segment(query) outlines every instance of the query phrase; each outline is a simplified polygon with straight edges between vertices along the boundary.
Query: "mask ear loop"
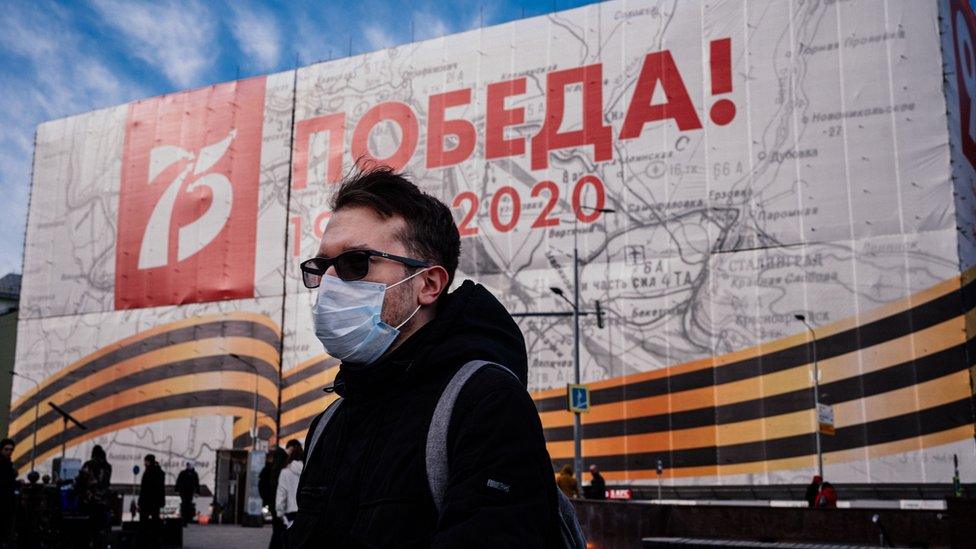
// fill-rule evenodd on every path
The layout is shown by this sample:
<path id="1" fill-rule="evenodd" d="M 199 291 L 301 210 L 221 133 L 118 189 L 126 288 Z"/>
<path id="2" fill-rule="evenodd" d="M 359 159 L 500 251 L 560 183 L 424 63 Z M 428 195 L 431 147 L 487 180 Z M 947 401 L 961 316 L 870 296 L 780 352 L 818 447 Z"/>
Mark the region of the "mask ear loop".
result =
<path id="1" fill-rule="evenodd" d="M 428 267 L 419 271 L 400 281 L 394 284 L 387 287 L 387 290 L 405 282 L 413 278 L 418 275 L 431 269 L 432 268 Z M 416 309 L 402 322 L 395 327 L 397 331 L 414 317 L 421 307 L 419 304 Z"/>
<path id="2" fill-rule="evenodd" d="M 422 269 L 398 282 L 388 286 L 385 288 L 388 290 L 397 286 L 431 269 L 431 266 L 426 268 Z"/>
<path id="3" fill-rule="evenodd" d="M 422 306 L 418 305 L 417 307 L 405 320 L 395 327 L 396 330 L 398 330 L 408 322 L 412 319 Z"/>

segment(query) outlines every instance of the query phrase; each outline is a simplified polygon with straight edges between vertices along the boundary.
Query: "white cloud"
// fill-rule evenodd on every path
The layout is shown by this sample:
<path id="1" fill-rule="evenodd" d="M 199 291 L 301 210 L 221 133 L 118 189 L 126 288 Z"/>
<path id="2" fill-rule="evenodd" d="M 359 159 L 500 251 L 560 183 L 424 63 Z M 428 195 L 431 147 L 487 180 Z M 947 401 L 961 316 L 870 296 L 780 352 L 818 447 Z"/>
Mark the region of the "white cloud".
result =
<path id="1" fill-rule="evenodd" d="M 4 197 L 0 210 L 0 276 L 8 272 L 21 270 L 23 240 L 26 222 L 35 129 L 40 122 L 128 101 L 146 95 L 146 91 L 139 85 L 118 75 L 86 42 L 86 38 L 71 25 L 71 16 L 55 5 L 41 9 L 28 4 L 7 8 L 0 15 L 0 55 L 5 61 L 0 67 L 0 144 L 0 196 Z"/>
<path id="2" fill-rule="evenodd" d="M 278 64 L 281 51 L 281 40 L 278 27 L 272 14 L 261 10 L 249 10 L 239 7 L 235 7 L 231 30 L 240 50 L 248 57 L 256 62 L 256 68 L 260 70 L 273 70 Z"/>
<path id="3" fill-rule="evenodd" d="M 371 49 L 381 49 L 391 47 L 397 43 L 394 37 L 381 26 L 374 24 L 372 24 L 365 27 L 363 31 L 364 36 Z"/>
<path id="4" fill-rule="evenodd" d="M 180 87 L 190 87 L 200 85 L 206 71 L 213 67 L 219 52 L 219 43 L 213 14 L 205 5 L 195 1 L 179 2 L 173 0 L 154 2 L 138 2 L 118 0 L 94 0 L 93 4 L 103 20 L 130 40 L 132 44 L 132 53 L 163 73 L 170 81 Z"/>
<path id="5" fill-rule="evenodd" d="M 450 28 L 442 18 L 428 12 L 419 12 L 414 15 L 414 36 L 415 40 L 422 40 L 444 36 L 452 32 Z"/>

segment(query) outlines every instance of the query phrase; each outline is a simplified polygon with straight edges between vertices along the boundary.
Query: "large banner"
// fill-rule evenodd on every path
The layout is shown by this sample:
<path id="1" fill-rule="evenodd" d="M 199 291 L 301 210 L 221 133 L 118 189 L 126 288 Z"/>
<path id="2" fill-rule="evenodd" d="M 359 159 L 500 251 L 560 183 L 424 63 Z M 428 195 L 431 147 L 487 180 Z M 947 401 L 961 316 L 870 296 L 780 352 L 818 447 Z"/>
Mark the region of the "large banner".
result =
<path id="1" fill-rule="evenodd" d="M 655 482 L 660 460 L 667 482 L 690 484 L 806 483 L 816 464 L 812 364 L 820 366 L 820 399 L 834 409 L 834 433 L 823 437 L 826 476 L 837 483 L 949 482 L 955 454 L 965 481 L 975 481 L 976 450 L 968 346 L 973 257 L 973 180 L 969 104 L 976 95 L 972 11 L 963 2 L 609 2 L 301 68 L 296 71 L 189 91 L 45 124 L 38 131 L 16 368 L 40 382 L 16 381 L 13 410 L 17 467 L 29 468 L 34 403 L 52 400 L 96 427 L 66 434 L 69 455 L 82 455 L 97 441 L 121 462 L 150 449 L 169 458 L 171 475 L 182 460 L 208 461 L 216 446 L 248 447 L 255 414 L 260 439 L 301 437 L 330 398 L 321 391 L 339 368 L 313 336 L 309 311 L 316 294 L 302 287 L 297 264 L 315 253 L 329 217 L 328 193 L 358 160 L 388 163 L 454 208 L 463 248 L 459 277 L 487 285 L 514 313 L 566 310 L 549 288 L 574 289 L 574 248 L 578 249 L 581 303 L 607 312 L 603 329 L 590 314 L 582 323 L 581 374 L 592 390 L 593 410 L 583 417 L 583 458 L 618 483 Z M 565 385 L 572 380 L 572 324 L 566 317 L 522 318 L 530 360 L 529 379 L 556 466 L 573 460 L 572 417 L 565 409 Z M 37 459 L 46 461 L 60 449 L 60 422 L 44 408 L 38 432 Z"/>

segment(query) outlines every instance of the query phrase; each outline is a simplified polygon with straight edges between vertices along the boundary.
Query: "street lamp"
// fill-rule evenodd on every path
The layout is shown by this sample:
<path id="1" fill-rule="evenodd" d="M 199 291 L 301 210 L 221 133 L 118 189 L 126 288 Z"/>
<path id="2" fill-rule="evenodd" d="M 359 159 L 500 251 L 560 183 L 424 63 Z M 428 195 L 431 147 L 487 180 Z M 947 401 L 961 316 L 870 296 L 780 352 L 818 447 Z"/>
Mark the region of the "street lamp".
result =
<path id="1" fill-rule="evenodd" d="M 581 313 L 579 308 L 580 290 L 579 280 L 580 266 L 578 251 L 578 216 L 574 216 L 573 243 L 573 273 L 574 281 L 572 302 L 567 298 L 562 289 L 555 287 L 550 287 L 550 291 L 560 297 L 572 307 L 573 315 L 573 345 L 574 367 L 574 384 L 579 385 L 581 381 L 580 368 L 580 333 L 579 318 Z M 576 411 L 574 415 L 574 425 L 573 429 L 574 443 L 574 468 L 575 474 L 582 476 L 581 437 L 581 419 L 580 412 Z M 615 209 L 605 208 L 598 208 L 580 205 L 580 209 L 604 213 L 615 213 Z"/>
<path id="2" fill-rule="evenodd" d="M 39 393 L 39 383 L 34 379 L 23 374 L 21 374 L 13 370 L 9 370 L 11 375 L 26 379 L 34 384 L 35 388 L 34 401 L 35 399 L 35 413 L 33 429 L 33 439 L 31 451 L 31 471 L 35 471 L 35 462 L 36 442 L 38 415 L 38 408 L 40 396 Z"/>
<path id="3" fill-rule="evenodd" d="M 254 377 L 253 412 L 253 418 L 251 438 L 252 438 L 252 449 L 257 449 L 257 439 L 258 431 L 257 420 L 258 398 L 258 391 L 259 373 L 257 367 L 234 353 L 228 355 L 249 367 L 254 371 Z"/>
<path id="4" fill-rule="evenodd" d="M 813 363 L 814 371 L 813 375 L 814 385 L 814 407 L 815 415 L 818 419 L 815 429 L 815 433 L 818 475 L 823 479 L 823 463 L 820 428 L 819 423 L 819 407 L 820 403 L 819 396 L 819 372 L 817 354 L 817 344 L 816 335 L 813 328 L 807 321 L 805 315 L 801 314 L 795 314 L 794 318 L 803 323 L 811 334 L 813 355 Z"/>

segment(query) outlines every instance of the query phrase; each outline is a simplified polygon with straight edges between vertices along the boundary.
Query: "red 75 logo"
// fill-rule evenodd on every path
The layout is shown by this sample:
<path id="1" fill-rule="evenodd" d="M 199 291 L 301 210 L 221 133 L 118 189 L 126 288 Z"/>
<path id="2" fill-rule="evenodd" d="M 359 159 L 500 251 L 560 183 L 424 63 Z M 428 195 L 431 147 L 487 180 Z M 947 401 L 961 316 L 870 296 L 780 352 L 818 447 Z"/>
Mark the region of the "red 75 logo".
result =
<path id="1" fill-rule="evenodd" d="M 960 137 L 963 152 L 972 166 L 976 167 L 976 98 L 976 45 L 974 45 L 974 28 L 976 28 L 976 19 L 970 6 L 960 0 L 952 0 L 951 5 L 951 23 L 953 31 L 953 45 L 956 63 L 955 69 L 959 104 L 960 126 Z"/>
<path id="2" fill-rule="evenodd" d="M 115 308 L 120 309 L 253 297 L 256 222 L 265 88 L 265 78 L 256 78 L 132 103 L 127 120 L 120 192 L 116 265 Z"/>

